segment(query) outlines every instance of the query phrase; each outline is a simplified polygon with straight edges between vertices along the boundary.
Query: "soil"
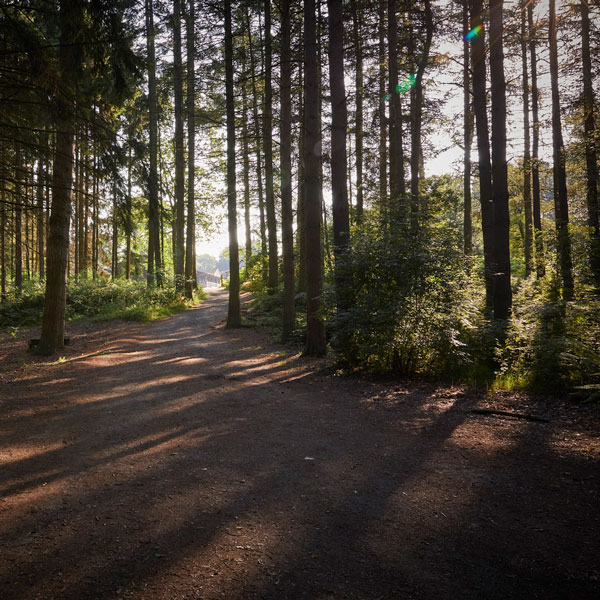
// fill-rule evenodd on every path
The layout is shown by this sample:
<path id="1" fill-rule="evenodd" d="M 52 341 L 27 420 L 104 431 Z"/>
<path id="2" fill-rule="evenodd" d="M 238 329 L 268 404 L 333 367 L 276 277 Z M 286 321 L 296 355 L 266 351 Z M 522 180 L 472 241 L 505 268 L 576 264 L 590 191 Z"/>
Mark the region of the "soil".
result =
<path id="1" fill-rule="evenodd" d="M 24 339 L 0 338 L 0 599 L 286 599 L 412 599 L 600 598 L 599 412 L 550 398 L 488 393 L 445 384 L 369 380 L 337 376 L 324 360 L 309 360 L 271 341 L 266 333 L 252 328 L 225 330 L 226 292 L 217 290 L 197 308 L 154 323 L 69 327 L 72 344 L 52 363 L 27 354 Z M 549 419 L 546 423 L 505 416 L 473 413 L 473 409 L 516 411 Z"/>

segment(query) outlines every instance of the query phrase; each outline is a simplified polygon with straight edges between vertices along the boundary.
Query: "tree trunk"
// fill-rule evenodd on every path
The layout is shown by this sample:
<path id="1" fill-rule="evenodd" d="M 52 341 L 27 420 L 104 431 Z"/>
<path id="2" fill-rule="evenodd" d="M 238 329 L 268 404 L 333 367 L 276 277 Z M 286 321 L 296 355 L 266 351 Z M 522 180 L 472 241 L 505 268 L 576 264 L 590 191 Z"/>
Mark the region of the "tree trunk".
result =
<path id="1" fill-rule="evenodd" d="M 425 0 L 424 4 L 425 32 L 425 39 L 422 54 L 418 62 L 415 82 L 411 90 L 411 104 L 410 108 L 411 118 L 411 155 L 410 159 L 411 181 L 411 220 L 413 228 L 417 226 L 420 208 L 419 189 L 419 176 L 421 160 L 421 131 L 422 125 L 423 91 L 422 79 L 429 59 L 429 55 L 433 33 L 433 18 L 430 0 Z"/>
<path id="2" fill-rule="evenodd" d="M 0 189 L 0 300 L 4 300 L 6 296 L 6 227 L 7 229 L 6 216 L 5 193 L 4 189 Z"/>
<path id="3" fill-rule="evenodd" d="M 127 187 L 126 210 L 125 220 L 126 222 L 126 245 L 125 268 L 125 276 L 126 280 L 130 280 L 131 274 L 131 239 L 133 226 L 132 209 L 132 158 L 132 150 L 130 145 L 128 151 L 127 176 Z"/>
<path id="4" fill-rule="evenodd" d="M 472 205 L 471 182 L 471 153 L 473 122 L 473 116 L 471 106 L 471 94 L 469 50 L 469 44 L 467 40 L 467 35 L 469 31 L 468 0 L 462 0 L 463 49 L 463 129 L 464 151 L 463 190 L 464 199 L 463 216 L 463 246 L 465 255 L 472 255 Z"/>
<path id="5" fill-rule="evenodd" d="M 145 12 L 147 47 L 148 91 L 149 117 L 148 127 L 149 131 L 149 166 L 148 189 L 148 261 L 147 280 L 148 286 L 161 283 L 160 262 L 160 234 L 159 211 L 158 176 L 158 115 L 156 79 L 155 34 L 153 15 L 153 0 L 145 0 Z"/>
<path id="6" fill-rule="evenodd" d="M 402 140 L 402 110 L 398 85 L 398 52 L 397 29 L 396 0 L 388 0 L 388 50 L 389 72 L 390 113 L 389 126 L 390 178 L 390 193 L 392 205 L 400 210 L 400 214 L 405 214 L 406 192 L 404 174 L 404 156 Z"/>
<path id="7" fill-rule="evenodd" d="M 250 212 L 250 161 L 248 139 L 249 134 L 248 129 L 248 107 L 247 90 L 245 82 L 242 86 L 242 138 L 243 170 L 244 198 L 244 214 L 245 236 L 245 251 L 246 277 L 248 274 L 248 265 L 252 255 L 252 238 Z"/>
<path id="8" fill-rule="evenodd" d="M 37 351 L 41 354 L 51 354 L 64 345 L 66 291 L 66 272 L 69 247 L 69 234 L 71 207 L 71 189 L 72 185 L 74 125 L 72 119 L 73 109 L 72 86 L 76 78 L 77 68 L 77 52 L 75 40 L 83 17 L 81 13 L 82 8 L 77 0 L 61 0 L 59 17 L 60 31 L 59 65 L 61 89 L 67 92 L 58 96 L 57 103 L 56 143 L 53 172 L 53 186 L 52 205 L 47 246 L 47 272 L 42 331 Z"/>
<path id="9" fill-rule="evenodd" d="M 361 25 L 360 12 L 358 6 L 358 0 L 352 0 L 351 4 L 353 25 L 353 38 L 356 61 L 355 68 L 355 91 L 356 103 L 355 107 L 356 111 L 355 119 L 356 175 L 356 224 L 362 223 L 364 198 L 363 189 L 363 105 L 364 82 L 363 65 L 363 47 L 361 37 Z"/>
<path id="10" fill-rule="evenodd" d="M 184 147 L 183 100 L 183 82 L 181 36 L 181 0 L 173 0 L 173 14 L 172 18 L 173 36 L 173 84 L 174 92 L 175 140 L 175 224 L 174 233 L 175 252 L 174 269 L 176 288 L 183 292 L 184 288 L 185 266 L 184 262 L 185 256 L 184 234 L 185 222 L 185 170 Z"/>
<path id="11" fill-rule="evenodd" d="M 118 214 L 117 191 L 116 180 L 113 184 L 113 204 L 112 227 L 112 238 L 111 267 L 112 279 L 115 280 L 118 278 Z"/>
<path id="12" fill-rule="evenodd" d="M 522 0 L 521 17 L 521 43 L 522 65 L 523 89 L 523 120 L 524 142 L 523 175 L 523 198 L 525 223 L 524 236 L 524 246 L 525 266 L 526 276 L 529 277 L 532 271 L 533 265 L 533 227 L 531 193 L 531 165 L 530 142 L 529 99 L 529 86 L 527 52 L 527 42 L 526 9 L 527 0 Z"/>
<path id="13" fill-rule="evenodd" d="M 531 64 L 532 127 L 532 158 L 531 162 L 532 184 L 532 204 L 535 250 L 536 274 L 539 279 L 545 275 L 545 264 L 541 217 L 541 194 L 539 172 L 539 131 L 540 127 L 539 116 L 539 97 L 537 81 L 537 64 L 536 39 L 533 18 L 533 9 L 535 2 L 531 1 L 527 5 L 529 49 Z"/>
<path id="14" fill-rule="evenodd" d="M 185 289 L 186 297 L 192 299 L 193 293 L 197 288 L 195 218 L 195 26 L 195 0 L 189 0 L 186 21 L 187 76 L 187 121 L 188 143 L 188 178 L 187 201 L 187 222 L 185 256 Z"/>
<path id="15" fill-rule="evenodd" d="M 264 38 L 265 62 L 265 89 L 263 123 L 263 133 L 264 139 L 263 143 L 265 160 L 265 186 L 266 214 L 268 238 L 268 252 L 269 256 L 268 267 L 268 288 L 272 293 L 278 286 L 277 233 L 277 227 L 275 211 L 275 202 L 273 186 L 273 161 L 272 138 L 272 55 L 271 22 L 271 11 L 270 0 L 264 0 L 265 19 Z"/>
<path id="16" fill-rule="evenodd" d="M 387 77 L 386 68 L 386 58 L 385 35 L 386 30 L 385 21 L 385 6 L 384 2 L 379 2 L 379 19 L 378 26 L 379 46 L 378 50 L 379 72 L 379 107 L 378 111 L 379 129 L 379 195 L 380 207 L 382 208 L 388 205 L 387 199 L 388 193 L 387 148 L 387 127 L 388 125 L 386 117 L 386 81 Z"/>
<path id="17" fill-rule="evenodd" d="M 338 309 L 346 309 L 342 290 L 344 283 L 339 264 L 349 244 L 349 213 L 347 183 L 347 152 L 346 145 L 347 115 L 346 96 L 344 78 L 343 47 L 344 28 L 343 23 L 342 0 L 328 0 L 329 40 L 329 67 L 331 98 L 332 124 L 331 135 L 331 172 L 333 227 L 333 237 L 336 277 L 336 291 L 338 303 Z"/>
<path id="18" fill-rule="evenodd" d="M 44 195 L 46 183 L 45 160 L 41 155 L 38 161 L 37 186 L 37 234 L 38 256 L 38 273 L 40 281 L 44 280 L 45 274 L 44 247 L 45 230 L 44 223 Z M 48 141 L 48 136 L 47 132 L 40 132 L 40 147 L 43 153 L 47 147 Z"/>
<path id="19" fill-rule="evenodd" d="M 321 127 L 319 115 L 319 89 L 315 5 L 315 0 L 304 0 L 304 63 L 305 85 L 304 108 L 305 120 L 304 169 L 306 249 L 307 271 L 307 336 L 304 355 L 311 356 L 322 356 L 326 352 L 325 329 L 321 312 L 322 278 L 321 237 L 321 195 L 319 173 L 321 146 Z"/>
<path id="20" fill-rule="evenodd" d="M 256 166 L 258 193 L 260 220 L 261 253 L 264 259 L 267 255 L 267 243 L 266 228 L 264 210 L 264 198 L 262 174 L 261 139 L 259 114 L 258 111 L 258 94 L 256 80 L 256 64 L 252 39 L 250 18 L 248 9 L 246 6 L 246 20 L 248 35 L 248 39 L 253 99 L 253 113 L 255 136 L 255 144 Z M 267 269 L 263 269 L 263 280 L 266 281 L 267 273 Z"/>
<path id="21" fill-rule="evenodd" d="M 479 187 L 482 218 L 482 226 L 484 257 L 484 275 L 486 290 L 486 307 L 489 313 L 492 309 L 492 272 L 493 237 L 492 226 L 493 214 L 491 161 L 489 143 L 489 129 L 487 113 L 486 75 L 485 54 L 485 36 L 483 28 L 471 41 L 471 54 L 473 74 L 473 108 L 476 126 L 476 137 L 478 153 Z M 472 31 L 482 25 L 483 0 L 469 0 L 470 16 L 470 26 Z"/>
<path id="22" fill-rule="evenodd" d="M 595 117 L 594 113 L 595 101 L 592 76 L 592 71 L 590 51 L 590 35 L 589 8 L 587 0 L 580 0 L 582 35 L 582 53 L 584 129 L 586 167 L 586 184 L 589 234 L 590 242 L 590 266 L 597 286 L 600 287 L 600 232 L 598 186 L 598 151 L 596 144 Z"/>
<path id="23" fill-rule="evenodd" d="M 506 154 L 506 88 L 504 72 L 503 29 L 503 0 L 490 0 L 490 43 L 491 109 L 491 139 L 493 198 L 493 233 L 494 237 L 492 266 L 493 270 L 493 315 L 495 320 L 504 320 L 509 317 L 512 305 L 512 290 L 511 286 L 509 232 L 510 226 L 508 197 L 508 178 Z"/>
<path id="24" fill-rule="evenodd" d="M 549 34 L 551 87 L 552 99 L 552 128 L 553 150 L 553 181 L 558 260 L 560 267 L 562 281 L 563 299 L 568 300 L 572 299 L 574 286 L 572 271 L 571 245 L 568 227 L 569 221 L 565 161 L 565 157 L 560 110 L 560 101 L 558 85 L 557 27 L 556 23 L 555 0 L 550 0 Z"/>
<path id="25" fill-rule="evenodd" d="M 233 48 L 231 0 L 224 0 L 225 57 L 226 85 L 227 154 L 227 183 L 228 219 L 230 266 L 229 299 L 228 309 L 227 327 L 231 328 L 241 326 L 239 263 L 237 231 L 236 179 L 235 132 L 235 126 L 233 64 Z"/>
<path id="26" fill-rule="evenodd" d="M 307 291 L 306 260 L 305 196 L 304 158 L 305 150 L 304 111 L 303 92 L 304 94 L 303 82 L 303 65 L 301 61 L 299 65 L 299 83 L 298 92 L 299 120 L 298 161 L 298 186 L 297 209 L 297 242 L 299 250 L 298 279 L 298 283 L 297 288 L 300 293 Z"/>
<path id="27" fill-rule="evenodd" d="M 18 291 L 22 290 L 23 280 L 22 253 L 22 209 L 23 203 L 21 182 L 22 172 L 22 163 L 21 150 L 19 144 L 15 144 L 15 192 L 14 196 L 16 201 L 15 206 L 14 232 L 15 241 L 14 245 L 15 249 L 14 254 L 14 282 L 15 286 Z"/>
<path id="28" fill-rule="evenodd" d="M 281 112 L 280 135 L 280 160 L 281 182 L 282 226 L 283 274 L 284 291 L 283 298 L 282 339 L 285 343 L 295 328 L 295 294 L 294 271 L 293 229 L 292 188 L 291 131 L 292 124 L 291 105 L 291 27 L 290 0 L 281 0 L 281 75 L 280 94 Z"/>

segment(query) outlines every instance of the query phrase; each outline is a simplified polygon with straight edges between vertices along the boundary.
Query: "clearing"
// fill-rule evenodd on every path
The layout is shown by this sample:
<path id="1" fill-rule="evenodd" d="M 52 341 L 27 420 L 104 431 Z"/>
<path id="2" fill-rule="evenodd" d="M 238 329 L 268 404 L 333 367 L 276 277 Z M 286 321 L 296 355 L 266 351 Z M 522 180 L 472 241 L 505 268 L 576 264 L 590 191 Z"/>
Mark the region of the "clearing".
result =
<path id="1" fill-rule="evenodd" d="M 215 291 L 200 307 L 152 324 L 117 324 L 105 333 L 71 329 L 72 345 L 60 362 L 25 364 L 7 335 L 0 340 L 4 371 L 0 376 L 0 597 L 4 599 L 285 599 L 414 599 L 600 598 L 600 445 L 597 412 L 554 400 L 511 394 L 489 394 L 446 385 L 370 381 L 333 376 L 323 360 L 308 360 L 270 342 L 265 333 L 254 329 L 224 330 L 227 292 Z M 475 409 L 519 411 L 545 417 L 549 423 L 471 412 Z"/>

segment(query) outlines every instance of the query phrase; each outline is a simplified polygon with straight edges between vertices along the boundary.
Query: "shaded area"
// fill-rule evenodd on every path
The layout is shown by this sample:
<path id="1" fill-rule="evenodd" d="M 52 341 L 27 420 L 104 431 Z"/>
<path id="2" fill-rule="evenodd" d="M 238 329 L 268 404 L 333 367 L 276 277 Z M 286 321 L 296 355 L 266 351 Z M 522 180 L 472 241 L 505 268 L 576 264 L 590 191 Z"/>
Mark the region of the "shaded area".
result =
<path id="1" fill-rule="evenodd" d="M 472 415 L 483 398 L 449 388 L 421 385 L 392 387 L 330 376 L 318 370 L 320 363 L 303 360 L 270 344 L 260 332 L 247 329 L 228 331 L 221 328 L 227 306 L 225 292 L 213 292 L 201 307 L 155 324 L 131 329 L 130 335 L 103 348 L 101 353 L 45 369 L 16 385 L 2 385 L 0 485 L 0 597 L 5 598 L 430 598 L 598 598 L 600 591 L 597 437 L 557 418 L 546 424 Z"/>

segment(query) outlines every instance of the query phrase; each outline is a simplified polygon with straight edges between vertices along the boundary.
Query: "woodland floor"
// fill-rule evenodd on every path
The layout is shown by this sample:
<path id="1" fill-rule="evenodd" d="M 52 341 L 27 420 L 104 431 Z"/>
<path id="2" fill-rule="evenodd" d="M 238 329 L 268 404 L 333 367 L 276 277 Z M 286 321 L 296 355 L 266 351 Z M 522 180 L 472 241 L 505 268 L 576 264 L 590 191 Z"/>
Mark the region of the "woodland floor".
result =
<path id="1" fill-rule="evenodd" d="M 266 333 L 253 329 L 225 330 L 226 292 L 216 290 L 200 307 L 152 324 L 75 325 L 69 328 L 72 342 L 61 360 L 46 364 L 26 353 L 23 340 L 0 337 L 0 599 L 103 599 L 411 599 L 600 598 L 600 427 L 596 412 L 553 399 L 479 392 L 446 385 L 373 381 L 334 376 L 323 361 L 307 360 L 271 342 Z M 475 407 L 529 412 L 550 419 L 549 423 L 471 413 Z"/>

